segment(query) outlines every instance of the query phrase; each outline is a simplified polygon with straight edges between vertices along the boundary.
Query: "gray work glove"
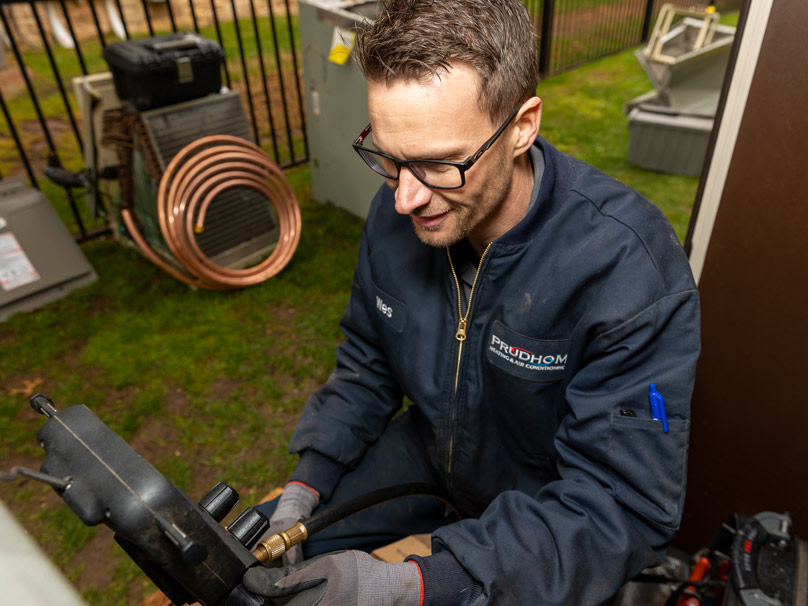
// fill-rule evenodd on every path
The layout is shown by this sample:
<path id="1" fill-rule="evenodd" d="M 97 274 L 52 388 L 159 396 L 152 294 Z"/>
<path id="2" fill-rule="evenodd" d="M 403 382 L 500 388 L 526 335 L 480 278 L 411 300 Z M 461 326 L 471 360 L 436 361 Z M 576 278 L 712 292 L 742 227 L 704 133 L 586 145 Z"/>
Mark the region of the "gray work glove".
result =
<path id="1" fill-rule="evenodd" d="M 362 551 L 345 551 L 317 557 L 295 565 L 278 568 L 253 567 L 246 572 L 243 581 L 245 587 L 253 593 L 274 599 L 286 606 L 419 606 L 422 589 L 421 573 L 416 562 L 392 563 L 382 562 Z"/>
<path id="2" fill-rule="evenodd" d="M 287 530 L 292 527 L 303 518 L 308 518 L 319 503 L 319 495 L 311 489 L 299 483 L 291 482 L 286 485 L 274 512 L 269 520 L 270 524 L 269 529 L 260 537 L 259 542 L 274 534 Z M 282 555 L 283 565 L 294 564 L 303 560 L 302 545 L 299 543 Z"/>

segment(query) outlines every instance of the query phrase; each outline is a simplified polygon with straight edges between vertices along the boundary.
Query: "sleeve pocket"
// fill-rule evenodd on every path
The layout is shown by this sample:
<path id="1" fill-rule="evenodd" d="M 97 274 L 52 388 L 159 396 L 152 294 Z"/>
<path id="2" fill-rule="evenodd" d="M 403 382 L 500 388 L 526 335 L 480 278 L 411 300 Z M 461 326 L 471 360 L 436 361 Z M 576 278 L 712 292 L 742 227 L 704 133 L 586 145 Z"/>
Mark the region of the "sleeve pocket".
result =
<path id="1" fill-rule="evenodd" d="M 611 473 L 615 481 L 614 495 L 617 500 L 650 522 L 672 529 L 678 528 L 684 500 L 690 421 L 678 419 L 669 420 L 669 431 L 664 433 L 661 421 L 611 414 L 608 454 Z"/>

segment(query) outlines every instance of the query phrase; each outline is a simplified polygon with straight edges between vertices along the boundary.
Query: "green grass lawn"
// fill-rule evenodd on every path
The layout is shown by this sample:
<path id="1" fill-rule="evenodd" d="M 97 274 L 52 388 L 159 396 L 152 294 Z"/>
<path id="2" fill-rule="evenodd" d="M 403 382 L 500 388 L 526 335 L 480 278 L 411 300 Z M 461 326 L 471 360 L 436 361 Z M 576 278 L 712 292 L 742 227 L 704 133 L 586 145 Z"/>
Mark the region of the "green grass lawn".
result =
<path id="1" fill-rule="evenodd" d="M 629 165 L 627 159 L 629 140 L 628 119 L 623 112 L 623 103 L 652 89 L 631 52 L 624 52 L 570 72 L 559 74 L 539 85 L 539 95 L 543 100 L 542 135 L 559 148 L 593 165 L 637 190 L 658 205 L 671 222 L 680 240 L 684 241 L 691 211 L 698 185 L 698 178 L 646 171 Z"/>
<path id="2" fill-rule="evenodd" d="M 167 276 L 134 251 L 111 239 L 87 242 L 82 249 L 99 274 L 98 282 L 34 312 L 17 314 L 0 326 L 0 470 L 17 464 L 38 468 L 43 454 L 34 437 L 44 420 L 31 411 L 24 393 L 28 384 L 51 396 L 59 407 L 85 403 L 194 500 L 219 480 L 227 481 L 241 493 L 243 503 L 250 504 L 286 479 L 296 462 L 285 450 L 294 422 L 309 394 L 326 380 L 334 361 L 334 349 L 342 338 L 337 325 L 347 299 L 363 222 L 337 208 L 312 201 L 309 170 L 301 166 L 286 173 L 297 193 L 303 216 L 303 236 L 297 253 L 286 270 L 263 284 L 240 291 L 221 293 L 193 290 Z M 645 194 L 665 212 L 683 240 L 698 183 L 697 179 L 642 171 L 627 164 L 628 125 L 622 104 L 651 88 L 630 50 L 543 81 L 538 91 L 544 102 L 542 133 L 554 145 L 591 163 Z M 50 489 L 28 481 L 0 485 L 0 497 L 93 606 L 136 604 L 154 588 L 114 543 L 108 528 L 85 528 Z"/>

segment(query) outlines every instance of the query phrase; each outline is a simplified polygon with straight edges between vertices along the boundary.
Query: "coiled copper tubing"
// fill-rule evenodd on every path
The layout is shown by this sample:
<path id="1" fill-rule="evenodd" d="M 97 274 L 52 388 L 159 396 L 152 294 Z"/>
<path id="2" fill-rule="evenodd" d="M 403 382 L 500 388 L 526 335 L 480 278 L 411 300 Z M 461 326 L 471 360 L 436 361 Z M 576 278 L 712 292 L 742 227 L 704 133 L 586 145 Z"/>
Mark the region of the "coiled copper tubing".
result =
<path id="1" fill-rule="evenodd" d="M 122 217 L 132 237 L 148 258 L 174 277 L 190 285 L 213 290 L 235 289 L 263 282 L 281 271 L 291 259 L 299 242 L 301 230 L 301 215 L 294 192 L 280 169 L 261 148 L 246 140 L 228 135 L 214 135 L 199 139 L 186 146 L 171 160 L 159 184 L 157 208 L 161 231 L 167 246 L 182 268 L 173 265 L 153 251 L 141 234 L 129 209 L 122 210 Z M 231 269 L 217 265 L 204 254 L 197 243 L 195 235 L 203 232 L 206 213 L 209 206 L 222 191 L 234 187 L 248 187 L 260 192 L 274 208 L 277 217 L 280 235 L 272 252 L 260 263 L 244 269 Z"/>

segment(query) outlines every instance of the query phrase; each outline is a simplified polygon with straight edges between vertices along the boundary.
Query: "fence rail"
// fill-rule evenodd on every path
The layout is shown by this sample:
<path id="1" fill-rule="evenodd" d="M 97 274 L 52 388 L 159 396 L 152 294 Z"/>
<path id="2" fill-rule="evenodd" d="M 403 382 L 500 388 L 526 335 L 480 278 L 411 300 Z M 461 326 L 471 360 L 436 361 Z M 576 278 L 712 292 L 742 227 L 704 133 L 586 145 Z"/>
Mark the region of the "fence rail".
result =
<path id="1" fill-rule="evenodd" d="M 47 165 L 75 171 L 83 170 L 81 120 L 70 83 L 73 77 L 108 71 L 101 54 L 112 41 L 179 31 L 195 31 L 219 42 L 225 51 L 223 74 L 226 86 L 239 92 L 248 112 L 253 138 L 284 168 L 308 161 L 299 41 L 297 33 L 297 0 L 0 0 L 0 139 L 0 177 L 23 176 L 36 188 L 48 184 L 42 176 Z M 524 0 L 540 38 L 540 69 L 544 77 L 645 42 L 661 0 Z M 99 221 L 76 201 L 77 193 L 66 187 L 64 193 L 80 241 L 95 235 L 88 225 Z M 719 10 L 738 9 L 742 0 L 718 1 Z M 708 0 L 674 0 L 674 4 L 707 6 Z"/>

